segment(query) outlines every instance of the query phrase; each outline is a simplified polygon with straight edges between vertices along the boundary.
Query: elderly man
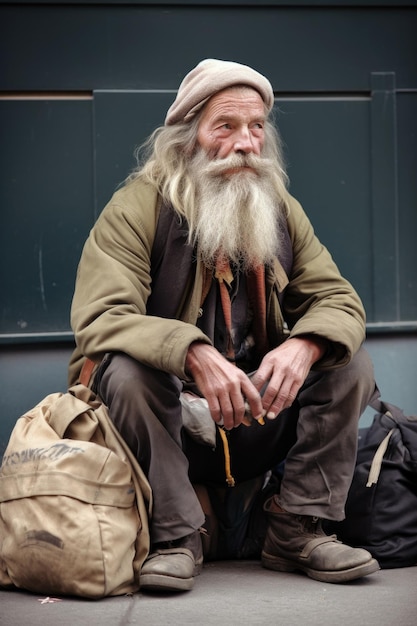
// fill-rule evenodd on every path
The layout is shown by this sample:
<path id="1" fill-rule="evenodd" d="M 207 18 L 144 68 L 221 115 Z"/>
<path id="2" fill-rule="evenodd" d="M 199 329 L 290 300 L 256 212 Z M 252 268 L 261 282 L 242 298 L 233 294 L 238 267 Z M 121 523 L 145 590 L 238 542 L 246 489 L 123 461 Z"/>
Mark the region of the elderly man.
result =
<path id="1" fill-rule="evenodd" d="M 300 205 L 289 195 L 278 136 L 269 117 L 275 100 L 270 81 L 250 67 L 232 62 L 208 59 L 198 64 L 184 79 L 163 125 L 148 140 L 146 158 L 104 209 L 86 243 L 80 263 L 72 309 L 72 322 L 77 345 L 70 367 L 70 380 L 76 381 L 85 357 L 99 364 L 93 386 L 108 408 L 112 420 L 144 469 L 153 491 L 150 555 L 142 569 L 140 581 L 143 590 L 190 590 L 203 562 L 201 532 L 206 520 L 194 485 L 238 485 L 263 476 L 285 460 L 280 490 L 264 502 L 268 525 L 261 557 L 263 566 L 278 571 L 302 571 L 315 580 L 339 583 L 376 572 L 378 564 L 368 552 L 341 544 L 322 530 L 321 519 L 341 520 L 355 463 L 358 419 L 374 390 L 372 365 L 361 345 L 364 339 L 364 311 L 358 295 L 339 272 L 327 250 L 321 245 Z M 200 442 L 183 424 L 185 388 L 203 398 L 215 433 L 213 445 Z"/>

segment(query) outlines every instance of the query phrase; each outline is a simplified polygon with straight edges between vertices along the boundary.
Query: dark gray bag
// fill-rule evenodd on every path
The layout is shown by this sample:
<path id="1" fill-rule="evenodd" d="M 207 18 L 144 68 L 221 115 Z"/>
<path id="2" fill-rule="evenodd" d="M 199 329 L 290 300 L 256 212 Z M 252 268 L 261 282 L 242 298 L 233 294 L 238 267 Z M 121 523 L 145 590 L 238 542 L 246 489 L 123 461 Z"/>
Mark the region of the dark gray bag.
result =
<path id="1" fill-rule="evenodd" d="M 393 568 L 417 565 L 417 417 L 407 417 L 398 407 L 380 400 L 378 391 L 369 404 L 377 412 L 371 425 L 360 441 L 356 466 L 346 505 L 346 518 L 343 522 L 331 524 L 330 530 L 337 533 L 338 537 L 347 544 L 367 549 L 379 561 L 381 568 Z"/>

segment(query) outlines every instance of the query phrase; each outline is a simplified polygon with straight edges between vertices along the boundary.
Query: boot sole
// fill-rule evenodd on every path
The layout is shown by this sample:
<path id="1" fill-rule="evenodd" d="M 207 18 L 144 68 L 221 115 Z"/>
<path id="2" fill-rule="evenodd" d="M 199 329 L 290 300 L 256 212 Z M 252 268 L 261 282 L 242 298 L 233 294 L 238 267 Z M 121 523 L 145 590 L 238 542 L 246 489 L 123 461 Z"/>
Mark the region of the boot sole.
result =
<path id="1" fill-rule="evenodd" d="M 194 578 L 185 579 L 159 574 L 145 574 L 140 576 L 140 591 L 153 591 L 157 592 L 182 591 L 188 591 L 192 589 L 194 585 Z"/>
<path id="2" fill-rule="evenodd" d="M 270 555 L 262 551 L 262 558 L 261 560 L 263 567 L 276 571 L 287 572 L 293 572 L 298 570 L 303 572 L 313 579 L 321 582 L 338 583 L 348 582 L 360 578 L 378 571 L 380 567 L 377 561 L 373 559 L 361 565 L 344 570 L 334 571 L 326 571 L 316 570 L 284 558 Z"/>
<path id="3" fill-rule="evenodd" d="M 202 570 L 203 560 L 201 559 L 196 563 L 194 568 L 193 577 L 187 578 L 181 578 L 158 573 L 141 574 L 139 582 L 140 586 L 140 590 L 160 592 L 177 591 L 186 591 L 191 590 L 194 586 L 194 577 L 199 575 Z"/>

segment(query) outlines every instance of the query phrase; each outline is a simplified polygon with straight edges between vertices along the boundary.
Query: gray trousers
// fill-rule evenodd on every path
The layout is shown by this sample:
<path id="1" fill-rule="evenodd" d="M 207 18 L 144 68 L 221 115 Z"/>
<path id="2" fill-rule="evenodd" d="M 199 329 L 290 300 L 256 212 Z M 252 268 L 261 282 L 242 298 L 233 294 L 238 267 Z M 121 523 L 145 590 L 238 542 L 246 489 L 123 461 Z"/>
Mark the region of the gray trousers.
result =
<path id="1" fill-rule="evenodd" d="M 375 387 L 372 363 L 366 351 L 362 348 L 348 366 L 325 372 L 311 372 L 291 408 L 283 411 L 275 420 L 266 420 L 264 427 L 256 423 L 249 427 L 242 425 L 228 433 L 232 475 L 238 483 L 262 475 L 285 459 L 281 493 L 282 505 L 290 512 L 338 521 L 344 518 L 344 507 L 356 460 L 358 420 L 367 405 Z M 224 449 L 219 437 L 215 448 L 197 443 L 183 430 L 179 397 L 184 384 L 174 376 L 148 367 L 123 354 L 107 355 L 96 375 L 95 390 L 107 406 L 111 419 L 139 461 L 152 487 L 154 504 L 151 525 L 151 538 L 154 543 L 176 539 L 186 535 L 204 524 L 204 516 L 192 484 L 225 484 Z"/>

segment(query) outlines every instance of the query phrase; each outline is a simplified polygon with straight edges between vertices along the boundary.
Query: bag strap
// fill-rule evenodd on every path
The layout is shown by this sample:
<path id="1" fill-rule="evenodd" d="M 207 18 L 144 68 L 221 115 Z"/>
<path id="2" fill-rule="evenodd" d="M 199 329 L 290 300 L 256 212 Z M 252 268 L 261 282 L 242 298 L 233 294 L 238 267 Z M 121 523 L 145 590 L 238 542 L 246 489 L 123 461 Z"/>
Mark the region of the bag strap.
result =
<path id="1" fill-rule="evenodd" d="M 80 373 L 79 378 L 79 382 L 86 387 L 89 387 L 93 374 L 98 366 L 98 364 L 86 357 L 85 357 Z"/>
<path id="2" fill-rule="evenodd" d="M 50 407 L 49 424 L 53 430 L 57 433 L 60 438 L 64 438 L 66 431 L 73 422 L 78 418 L 77 426 L 77 439 L 85 441 L 89 441 L 97 430 L 98 424 L 98 420 L 94 413 L 93 408 L 87 401 L 91 391 L 81 385 L 76 385 L 70 389 L 68 393 L 62 395 Z M 73 394 L 76 389 L 78 397 Z M 78 419 L 81 415 L 84 419 Z"/>
<path id="3" fill-rule="evenodd" d="M 377 483 L 380 474 L 383 458 L 388 447 L 389 441 L 395 429 L 391 429 L 386 436 L 382 441 L 379 446 L 373 458 L 370 469 L 367 482 L 365 487 L 371 487 Z"/>

